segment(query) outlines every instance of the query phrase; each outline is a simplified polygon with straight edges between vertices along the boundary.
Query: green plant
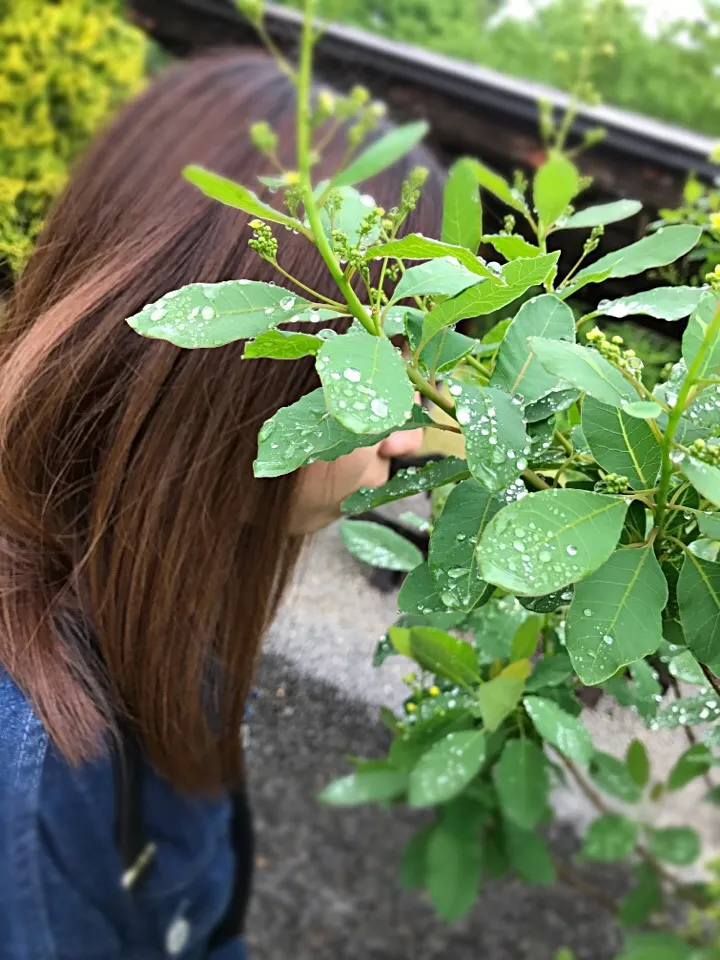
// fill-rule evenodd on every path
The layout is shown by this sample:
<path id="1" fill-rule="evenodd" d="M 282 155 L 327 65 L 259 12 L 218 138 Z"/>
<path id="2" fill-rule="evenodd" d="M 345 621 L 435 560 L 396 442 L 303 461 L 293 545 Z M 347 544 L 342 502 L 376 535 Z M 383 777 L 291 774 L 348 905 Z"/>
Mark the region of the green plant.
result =
<path id="1" fill-rule="evenodd" d="M 19 272 L 30 254 L 52 200 L 64 185 L 70 164 L 113 109 L 142 87 L 147 43 L 140 31 L 124 21 L 116 3 L 111 0 L 60 0 L 51 4 L 40 0 L 15 0 L 0 5 L 0 123 L 2 134 L 0 148 L 0 265 L 6 264 L 11 274 Z"/>
<path id="2" fill-rule="evenodd" d="M 460 159 L 449 172 L 441 238 L 401 234 L 405 215 L 418 201 L 425 173 L 417 169 L 403 186 L 397 208 L 384 211 L 360 201 L 356 185 L 394 162 L 423 137 L 423 124 L 402 126 L 362 146 L 378 112 L 364 91 L 312 99 L 313 4 L 307 1 L 299 70 L 282 61 L 298 88 L 297 168 L 267 178 L 284 202 L 272 208 L 246 187 L 190 166 L 185 176 L 205 194 L 253 215 L 251 247 L 283 274 L 283 231 L 294 230 L 318 250 L 338 288 L 332 300 L 294 281 L 302 294 L 248 279 L 187 286 L 162 298 L 127 320 L 137 332 L 188 348 L 206 348 L 246 339 L 245 356 L 285 360 L 314 355 L 322 387 L 275 414 L 259 431 L 256 476 L 282 476 L 318 459 L 328 461 L 417 423 L 463 438 L 466 453 L 398 474 L 382 488 L 359 490 L 343 503 L 349 517 L 424 490 L 434 493 L 428 562 L 401 536 L 370 523 L 346 520 L 341 530 L 350 549 L 365 561 L 409 572 L 399 597 L 400 618 L 378 645 L 375 661 L 402 654 L 416 663 L 402 712 L 382 711 L 393 741 L 385 758 L 353 760 L 354 771 L 326 788 L 322 800 L 336 805 L 406 803 L 434 817 L 407 847 L 402 867 L 403 885 L 426 889 L 439 914 L 452 920 L 471 908 L 483 878 L 514 873 L 530 883 L 579 882 L 576 868 L 555 858 L 544 839 L 552 783 L 568 775 L 598 809 L 581 849 L 585 861 L 630 863 L 637 881 L 623 901 L 596 894 L 630 930 L 622 960 L 713 960 L 720 950 L 720 871 L 709 862 L 700 882 L 688 885 L 675 871 L 701 858 L 700 836 L 687 824 L 656 830 L 636 805 L 682 788 L 714 767 L 720 733 L 720 287 L 659 287 L 634 296 L 606 300 L 576 320 L 567 300 L 608 279 L 632 276 L 675 262 L 696 246 L 702 230 L 688 223 L 671 226 L 594 260 L 603 225 L 636 214 L 640 204 L 627 200 L 576 210 L 577 197 L 587 185 L 564 150 L 563 126 L 548 132 L 549 156 L 530 184 L 510 184 L 475 159 Z M 597 750 L 583 722 L 578 690 L 596 684 L 655 729 L 677 727 L 687 730 L 688 748 L 665 780 L 655 779 L 644 743 L 635 740 L 622 760 Z M 643 360 L 621 340 L 591 326 L 595 319 L 644 315 L 675 323 L 689 317 L 679 362 L 653 392 L 642 382 Z M 327 121 L 347 122 L 348 156 L 327 184 L 314 184 L 311 163 Z M 481 193 L 490 192 L 526 223 L 535 243 L 520 238 L 509 220 L 504 233 L 486 236 L 481 227 Z M 480 342 L 456 332 L 456 322 L 520 303 L 529 290 L 534 294 Z M 582 261 L 559 277 L 559 251 L 547 250 L 569 230 L 588 231 Z M 334 314 L 353 320 L 346 334 L 284 332 L 286 322 L 320 321 Z M 659 660 L 692 691 L 665 705 L 655 666 Z M 275 162 L 275 134 L 265 123 L 252 130 L 256 146 Z M 417 390 L 444 412 L 450 423 L 436 424 L 412 400 Z M 481 240 L 494 245 L 505 264 L 495 267 L 476 256 Z M 410 350 L 405 358 L 388 338 L 403 330 Z M 242 4 L 254 19 L 263 15 L 259 1 Z M 706 799 L 718 804 L 720 791 L 713 786 Z M 350 284 L 360 277 L 363 296 Z"/>
<path id="3" fill-rule="evenodd" d="M 698 246 L 679 263 L 664 268 L 663 273 L 668 282 L 701 285 L 708 282 L 708 275 L 714 272 L 720 265 L 720 180 L 709 186 L 691 175 L 686 184 L 683 193 L 683 201 L 677 208 L 660 210 L 660 220 L 651 225 L 652 230 L 670 224 L 691 224 L 699 226 L 703 232 Z"/>
<path id="4" fill-rule="evenodd" d="M 618 0 L 554 0 L 533 3 L 524 18 L 503 15 L 507 4 L 490 0 L 319 0 L 322 13 L 390 38 L 418 45 L 449 56 L 482 64 L 510 75 L 545 83 L 563 90 L 575 85 L 574 60 L 591 46 L 605 52 L 593 68 L 593 86 L 601 98 L 608 103 L 717 136 L 720 125 L 720 78 L 714 71 L 720 58 L 720 7 L 715 0 L 702 0 L 707 23 L 680 18 L 653 34 L 646 30 L 644 22 L 647 5 Z M 285 0 L 294 6 L 302 6 L 301 0 Z"/>

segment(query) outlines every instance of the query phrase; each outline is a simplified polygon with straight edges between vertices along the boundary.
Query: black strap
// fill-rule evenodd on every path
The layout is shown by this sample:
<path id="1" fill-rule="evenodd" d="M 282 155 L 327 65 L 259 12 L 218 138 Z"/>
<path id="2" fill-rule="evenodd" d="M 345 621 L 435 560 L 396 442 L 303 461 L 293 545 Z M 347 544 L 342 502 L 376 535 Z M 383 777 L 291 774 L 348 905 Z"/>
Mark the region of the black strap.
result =
<path id="1" fill-rule="evenodd" d="M 116 797 L 116 817 L 115 830 L 116 842 L 123 866 L 123 885 L 131 894 L 146 876 L 154 855 L 154 846 L 144 837 L 142 811 L 142 753 L 136 738 L 125 729 L 112 755 Z M 241 935 L 244 931 L 251 889 L 254 860 L 254 844 L 251 811 L 245 792 L 238 791 L 231 794 L 232 810 L 230 824 L 230 842 L 235 858 L 235 868 L 232 892 L 226 911 L 213 932 L 208 943 L 208 950 L 213 951 Z"/>
<path id="2" fill-rule="evenodd" d="M 150 861 L 148 846 L 144 836 L 142 817 L 142 758 L 140 748 L 136 738 L 125 729 L 122 729 L 112 750 L 116 804 L 115 837 L 123 868 L 123 886 L 131 890 L 147 871 Z"/>

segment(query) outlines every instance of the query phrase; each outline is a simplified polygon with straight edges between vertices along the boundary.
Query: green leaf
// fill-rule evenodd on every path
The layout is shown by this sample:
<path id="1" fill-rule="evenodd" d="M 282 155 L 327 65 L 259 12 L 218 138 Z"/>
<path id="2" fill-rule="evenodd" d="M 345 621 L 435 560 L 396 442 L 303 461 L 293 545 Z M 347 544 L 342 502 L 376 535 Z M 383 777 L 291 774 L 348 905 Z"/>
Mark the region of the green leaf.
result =
<path id="1" fill-rule="evenodd" d="M 638 786 L 642 788 L 646 787 L 649 781 L 651 769 L 649 756 L 643 743 L 639 740 L 635 739 L 629 745 L 626 754 L 625 762 L 630 775 Z"/>
<path id="2" fill-rule="evenodd" d="M 621 297 L 614 300 L 602 300 L 594 313 L 620 319 L 632 316 L 645 315 L 669 321 L 679 320 L 689 316 L 696 309 L 706 293 L 704 288 L 684 286 L 660 287 L 639 294 Z"/>
<path id="3" fill-rule="evenodd" d="M 507 181 L 488 167 L 475 159 L 468 160 L 480 186 L 488 191 L 512 208 L 524 214 L 527 213 L 527 205 L 523 199 L 510 185 Z"/>
<path id="4" fill-rule="evenodd" d="M 400 868 L 400 886 L 405 890 L 419 890 L 426 886 L 427 855 L 430 839 L 436 827 L 436 823 L 434 822 L 423 829 L 414 834 L 404 847 Z"/>
<path id="5" fill-rule="evenodd" d="M 462 319 L 487 315 L 507 305 L 520 297 L 528 290 L 545 282 L 557 270 L 558 251 L 533 258 L 520 258 L 505 264 L 502 269 L 502 277 L 489 280 L 471 287 L 452 299 L 437 305 L 425 318 L 422 341 L 426 344 L 441 329 Z"/>
<path id="6" fill-rule="evenodd" d="M 441 295 L 452 297 L 468 288 L 488 281 L 478 273 L 469 270 L 454 257 L 445 257 L 434 259 L 407 269 L 398 283 L 392 295 L 391 302 L 407 298 L 425 295 Z"/>
<path id="7" fill-rule="evenodd" d="M 606 471 L 627 477 L 631 487 L 637 490 L 653 488 L 661 466 L 661 449 L 652 431 L 645 421 L 632 418 L 619 408 L 610 406 L 588 396 L 583 403 L 582 414 L 582 429 L 593 456 Z"/>
<path id="8" fill-rule="evenodd" d="M 566 605 L 572 598 L 572 592 L 570 588 L 566 588 L 547 595 L 531 597 L 518 597 L 519 601 L 525 609 L 529 610 L 535 613 L 548 613 L 555 612 L 559 608 Z"/>
<path id="9" fill-rule="evenodd" d="M 530 424 L 554 417 L 555 414 L 566 410 L 578 400 L 580 393 L 576 388 L 570 386 L 562 380 L 556 387 L 543 397 L 536 401 L 525 406 L 524 411 L 524 418 Z"/>
<path id="10" fill-rule="evenodd" d="M 535 336 L 550 340 L 575 341 L 575 326 L 574 315 L 569 307 L 554 295 L 542 295 L 531 299 L 522 306 L 510 325 L 501 344 L 490 385 L 499 387 L 513 394 L 520 394 L 526 404 L 538 400 L 557 387 L 560 381 L 558 377 L 547 372 L 535 355 L 528 338 Z"/>
<path id="11" fill-rule="evenodd" d="M 699 694 L 675 700 L 660 710 L 655 718 L 653 725 L 654 729 L 674 729 L 681 727 L 714 722 L 720 718 L 720 707 L 717 696 L 708 688 L 703 688 Z"/>
<path id="12" fill-rule="evenodd" d="M 413 149 L 426 135 L 429 125 L 424 121 L 417 121 L 393 128 L 380 137 L 363 151 L 343 170 L 333 180 L 332 187 L 350 186 L 369 179 L 394 164 Z"/>
<path id="13" fill-rule="evenodd" d="M 716 292 L 710 292 L 705 294 L 689 321 L 683 336 L 682 347 L 683 358 L 689 370 L 694 362 L 709 326 L 717 309 L 720 308 L 720 301 Z M 696 372 L 696 378 L 700 379 L 715 375 L 720 367 L 720 338 L 710 345 L 699 368 Z"/>
<path id="14" fill-rule="evenodd" d="M 696 831 L 688 827 L 672 827 L 661 829 L 649 829 L 649 850 L 660 861 L 681 867 L 690 865 L 696 861 L 701 851 L 701 843 L 700 838 Z"/>
<path id="15" fill-rule="evenodd" d="M 534 354 L 545 369 L 559 379 L 564 379 L 580 390 L 600 401 L 613 406 L 622 406 L 624 402 L 631 402 L 638 399 L 637 393 L 620 372 L 595 350 L 573 343 L 531 337 L 529 342 Z"/>
<path id="16" fill-rule="evenodd" d="M 705 513 L 696 517 L 701 534 L 712 540 L 720 540 L 720 514 L 711 514 Z"/>
<path id="17" fill-rule="evenodd" d="M 481 685 L 477 692 L 480 715 L 485 728 L 490 732 L 495 731 L 515 709 L 519 703 L 531 668 L 528 660 L 519 660 L 507 667 L 496 677 Z"/>
<path id="18" fill-rule="evenodd" d="M 487 584 L 480 578 L 475 550 L 477 540 L 487 524 L 501 507 L 501 502 L 488 493 L 476 480 L 470 479 L 462 482 L 450 493 L 443 510 L 436 522 L 429 543 L 429 556 L 430 572 L 439 594 L 447 605 L 459 609 L 470 610 L 477 605 L 487 590 Z"/>
<path id="19" fill-rule="evenodd" d="M 686 456 L 681 462 L 682 471 L 698 492 L 716 506 L 720 506 L 720 468 L 706 463 L 691 456 Z"/>
<path id="20" fill-rule="evenodd" d="M 633 200 L 622 200 L 589 207 L 576 213 L 559 223 L 555 229 L 587 229 L 597 226 L 605 225 L 635 216 L 642 208 L 642 204 Z"/>
<path id="21" fill-rule="evenodd" d="M 441 238 L 443 242 L 467 248 L 472 254 L 477 253 L 482 234 L 482 212 L 477 179 L 474 172 L 472 161 L 460 158 L 450 169 L 444 190 L 443 212 Z"/>
<path id="22" fill-rule="evenodd" d="M 528 693 L 533 693 L 561 685 L 574 674 L 570 659 L 567 654 L 562 651 L 550 656 L 546 656 L 534 665 L 532 673 L 527 682 L 526 689 Z"/>
<path id="23" fill-rule="evenodd" d="M 508 261 L 520 258 L 537 257 L 541 252 L 539 247 L 526 241 L 521 235 L 510 235 L 496 234 L 494 235 L 484 235 L 483 242 L 488 243 Z"/>
<path id="24" fill-rule="evenodd" d="M 505 490 L 519 475 L 527 465 L 526 457 L 529 452 L 529 445 L 521 412 L 508 393 L 495 388 L 475 386 L 451 380 L 449 390 L 456 404 L 455 414 L 464 434 L 468 466 L 473 476 L 491 492 L 496 493 Z"/>
<path id="25" fill-rule="evenodd" d="M 701 960 L 701 958 L 694 957 L 692 949 L 687 943 L 678 936 L 662 933 L 644 933 L 634 935 L 628 938 L 626 949 L 617 960 Z"/>
<path id="26" fill-rule="evenodd" d="M 431 462 L 420 468 L 412 467 L 400 470 L 383 486 L 372 488 L 367 487 L 361 488 L 342 502 L 342 511 L 347 514 L 363 513 L 388 503 L 419 493 L 426 492 L 447 483 L 454 483 L 469 477 L 469 470 L 465 461 L 453 456 L 449 456 L 439 461 Z"/>
<path id="27" fill-rule="evenodd" d="M 435 240 L 419 234 L 410 234 L 400 239 L 395 239 L 373 247 L 368 251 L 367 259 L 395 258 L 405 260 L 429 260 L 458 261 L 454 266 L 460 265 L 479 277 L 491 277 L 495 276 L 482 259 L 465 247 L 448 242 Z M 432 290 L 428 293 L 440 293 L 441 291 Z"/>
<path id="28" fill-rule="evenodd" d="M 590 824 L 583 843 L 582 854 L 585 859 L 602 862 L 613 862 L 624 859 L 632 853 L 637 841 L 638 825 L 621 814 L 604 814 Z"/>
<path id="29" fill-rule="evenodd" d="M 544 616 L 534 615 L 527 618 L 518 628 L 513 637 L 510 656 L 512 662 L 528 659 L 534 655 L 537 649 L 544 622 Z"/>
<path id="30" fill-rule="evenodd" d="M 579 580 L 600 567 L 613 551 L 621 533 L 628 504 L 621 499 L 583 490 L 567 489 L 563 490 L 544 490 L 530 495 L 503 508 L 490 522 L 483 533 L 478 546 L 480 575 L 489 582 L 517 594 L 533 596 L 551 593 Z"/>
<path id="31" fill-rule="evenodd" d="M 668 790 L 673 791 L 681 789 L 696 778 L 705 774 L 713 766 L 713 757 L 708 747 L 702 744 L 694 744 L 680 756 L 669 774 L 667 781 Z"/>
<path id="32" fill-rule="evenodd" d="M 341 199 L 341 205 L 339 210 L 334 210 L 332 216 L 324 205 L 320 211 L 320 217 L 323 230 L 334 249 L 335 243 L 332 234 L 334 229 L 346 234 L 350 245 L 368 245 L 376 241 L 380 233 L 380 227 L 379 223 L 374 226 L 369 234 L 360 235 L 360 226 L 364 217 L 373 210 L 376 204 L 374 198 L 367 194 L 361 193 L 352 186 L 343 186 L 335 188 Z M 317 186 L 315 190 L 316 197 L 325 192 L 329 185 L 329 181 L 322 181 Z"/>
<path id="33" fill-rule="evenodd" d="M 351 452 L 357 448 L 376 445 L 391 433 L 399 430 L 414 429 L 432 422 L 429 416 L 418 406 L 413 407 L 411 418 L 404 424 L 391 430 L 372 435 L 359 435 L 348 430 L 331 417 L 326 408 L 323 390 L 319 388 L 307 394 L 295 403 L 281 409 L 263 425 L 259 434 L 258 455 L 254 465 L 255 477 L 272 477 L 284 475 L 293 471 L 313 460 L 332 461 Z"/>
<path id="34" fill-rule="evenodd" d="M 404 361 L 400 353 L 388 339 L 369 335 L 364 330 L 359 332 L 335 337 L 325 342 L 317 356 L 317 368 L 324 390 L 328 411 L 342 425 L 352 432 L 360 434 L 375 434 L 389 430 L 406 422 L 410 414 L 413 401 L 413 387 L 406 374 Z"/>
<path id="35" fill-rule="evenodd" d="M 578 676 L 587 685 L 597 684 L 613 676 L 620 667 L 642 659 L 656 651 L 662 639 L 661 615 L 669 597 L 667 584 L 651 544 L 638 548 L 624 548 L 617 551 L 598 569 L 577 585 L 567 618 L 566 631 L 567 648 Z"/>
<path id="36" fill-rule="evenodd" d="M 634 870 L 637 882 L 635 886 L 623 900 L 619 909 L 619 919 L 624 926 L 634 926 L 642 924 L 649 920 L 653 913 L 661 909 L 663 902 L 663 895 L 662 886 L 656 870 L 650 865 L 644 863 L 638 865 Z"/>
<path id="37" fill-rule="evenodd" d="M 388 767 L 384 769 L 360 769 L 354 773 L 336 780 L 325 788 L 320 794 L 318 799 L 325 804 L 339 806 L 355 806 L 370 803 L 391 801 L 403 795 L 408 787 L 408 777 L 407 773 Z"/>
<path id="38" fill-rule="evenodd" d="M 424 311 L 411 307 L 403 305 L 395 305 L 387 308 L 384 317 L 383 330 L 388 337 L 400 336 L 405 334 L 406 320 L 411 317 L 418 319 L 421 326 L 424 315 Z"/>
<path id="39" fill-rule="evenodd" d="M 388 527 L 371 521 L 345 520 L 340 523 L 340 533 L 346 547 L 351 554 L 362 561 L 376 567 L 389 570 L 410 571 L 423 561 L 422 554 L 416 546 Z"/>
<path id="40" fill-rule="evenodd" d="M 275 329 L 271 329 L 259 335 L 255 340 L 246 344 L 244 352 L 244 359 L 250 359 L 264 357 L 288 360 L 297 359 L 304 356 L 317 354 L 324 342 L 323 338 L 302 333 L 286 332 Z"/>
<path id="41" fill-rule="evenodd" d="M 702 686 L 706 683 L 706 679 L 698 662 L 690 651 L 686 650 L 668 661 L 668 669 L 671 675 L 682 682 L 689 683 Z M 682 629 L 678 623 L 678 627 L 682 632 Z"/>
<path id="42" fill-rule="evenodd" d="M 554 883 L 556 879 L 556 872 L 554 862 L 546 841 L 534 831 L 523 829 L 508 820 L 503 827 L 506 848 L 514 871 L 525 882 L 536 885 L 549 885 Z"/>
<path id="43" fill-rule="evenodd" d="M 126 321 L 138 333 L 145 337 L 166 340 L 180 347 L 192 349 L 218 347 L 238 340 L 256 337 L 277 324 L 315 319 L 316 313 L 309 302 L 269 283 L 245 280 L 227 280 L 216 284 L 194 283 L 165 295 Z M 325 318 L 340 315 L 327 310 Z"/>
<path id="44" fill-rule="evenodd" d="M 424 754 L 409 775 L 408 801 L 411 807 L 426 807 L 444 803 L 456 797 L 475 777 L 484 763 L 486 752 L 486 737 L 482 731 L 464 731 L 450 734 L 435 744 Z"/>
<path id="45" fill-rule="evenodd" d="M 515 740 L 507 742 L 499 761 L 493 769 L 493 776 L 504 818 L 522 828 L 531 829 L 544 820 L 548 811 L 549 776 L 546 758 L 538 745 L 530 740 Z"/>
<path id="46" fill-rule="evenodd" d="M 235 182 L 196 165 L 185 166 L 183 176 L 207 196 L 224 204 L 228 205 L 265 220 L 282 224 L 297 229 L 300 225 L 298 221 L 278 211 L 262 201 L 250 190 Z"/>
<path id="47" fill-rule="evenodd" d="M 535 696 L 529 696 L 524 699 L 523 704 L 539 735 L 554 746 L 567 758 L 582 766 L 587 766 L 594 752 L 591 738 L 582 720 L 568 713 L 552 700 Z"/>
<path id="48" fill-rule="evenodd" d="M 409 316 L 406 321 L 406 332 L 409 345 L 413 354 L 419 353 L 419 361 L 421 366 L 433 376 L 453 369 L 461 359 L 474 350 L 477 345 L 477 340 L 459 333 L 451 328 L 444 328 L 426 345 L 421 349 L 422 337 L 423 315 L 418 316 Z"/>
<path id="49" fill-rule="evenodd" d="M 623 412 L 631 417 L 644 420 L 655 419 L 661 415 L 662 411 L 660 404 L 653 401 L 639 401 L 625 402 L 622 407 Z"/>
<path id="50" fill-rule="evenodd" d="M 686 550 L 677 588 L 677 594 L 681 621 L 688 647 L 700 663 L 712 664 L 720 662 L 720 564 L 702 559 L 690 551 Z"/>
<path id="51" fill-rule="evenodd" d="M 574 164 L 564 156 L 558 154 L 547 161 L 539 168 L 534 178 L 533 195 L 535 207 L 545 232 L 550 228 L 567 209 L 572 200 L 580 191 L 580 175 Z"/>
<path id="52" fill-rule="evenodd" d="M 460 815 L 453 815 L 451 809 L 446 809 L 442 819 L 433 831 L 428 844 L 426 863 L 426 884 L 429 897 L 441 918 L 449 922 L 461 918 L 475 903 L 480 890 L 482 859 L 481 850 L 477 837 Z"/>
<path id="53" fill-rule="evenodd" d="M 592 759 L 590 773 L 592 780 L 606 793 L 626 803 L 637 803 L 641 799 L 642 791 L 624 762 L 611 755 L 596 750 Z"/>
<path id="54" fill-rule="evenodd" d="M 398 609 L 404 613 L 421 615 L 437 612 L 444 612 L 446 608 L 439 595 L 430 574 L 428 565 L 425 561 L 413 569 L 404 580 L 398 596 Z"/>
<path id="55" fill-rule="evenodd" d="M 390 628 L 389 635 L 392 643 L 398 651 L 416 661 L 423 669 L 450 680 L 462 686 L 473 686 L 481 681 L 477 665 L 477 654 L 473 647 L 464 640 L 431 627 L 414 627 L 410 629 Z"/>
<path id="56" fill-rule="evenodd" d="M 695 247 L 702 233 L 701 228 L 689 225 L 677 225 L 661 228 L 655 232 L 626 247 L 610 253 L 583 269 L 574 278 L 570 287 L 574 288 L 583 284 L 587 277 L 610 270 L 608 278 L 620 278 L 639 274 L 674 262 Z"/>

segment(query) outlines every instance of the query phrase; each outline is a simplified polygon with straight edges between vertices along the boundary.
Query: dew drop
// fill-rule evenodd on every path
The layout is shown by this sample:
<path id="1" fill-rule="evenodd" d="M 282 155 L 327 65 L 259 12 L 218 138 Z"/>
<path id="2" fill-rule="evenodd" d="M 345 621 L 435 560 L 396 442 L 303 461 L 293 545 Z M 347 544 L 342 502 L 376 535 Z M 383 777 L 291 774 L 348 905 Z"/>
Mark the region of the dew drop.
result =
<path id="1" fill-rule="evenodd" d="M 346 368 L 343 374 L 346 380 L 353 382 L 359 382 L 361 378 L 361 375 L 359 371 L 353 368 Z"/>
<path id="2" fill-rule="evenodd" d="M 209 320 L 215 317 L 215 309 L 209 305 L 202 308 L 201 315 L 205 320 Z"/>
<path id="3" fill-rule="evenodd" d="M 578 548 L 573 545 L 568 545 L 566 548 L 566 552 L 567 552 L 569 556 L 576 556 L 578 551 L 577 549 Z"/>
<path id="4" fill-rule="evenodd" d="M 371 400 L 370 407 L 373 413 L 380 418 L 386 417 L 388 413 L 388 406 L 385 400 L 381 398 L 375 398 Z"/>
<path id="5" fill-rule="evenodd" d="M 589 608 L 585 608 L 583 611 L 583 616 L 588 617 L 592 616 L 592 610 Z"/>

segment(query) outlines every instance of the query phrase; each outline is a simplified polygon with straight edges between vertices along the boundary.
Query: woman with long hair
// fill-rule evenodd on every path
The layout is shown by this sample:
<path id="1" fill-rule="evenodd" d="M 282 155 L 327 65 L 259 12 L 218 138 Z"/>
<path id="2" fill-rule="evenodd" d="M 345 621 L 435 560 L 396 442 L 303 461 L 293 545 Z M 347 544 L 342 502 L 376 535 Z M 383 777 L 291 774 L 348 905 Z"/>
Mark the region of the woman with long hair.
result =
<path id="1" fill-rule="evenodd" d="M 282 71 L 260 55 L 221 54 L 182 64 L 157 79 L 91 147 L 59 201 L 14 295 L 0 332 L 0 933 L 3 960 L 149 960 L 165 956 L 237 960 L 251 864 L 251 834 L 243 788 L 240 729 L 261 640 L 291 574 L 304 536 L 338 516 L 340 500 L 358 486 L 384 483 L 391 459 L 417 449 L 416 432 L 397 433 L 371 448 L 279 478 L 255 479 L 252 470 L 258 429 L 270 415 L 318 386 L 312 362 L 242 361 L 243 343 L 192 352 L 140 337 L 124 321 L 147 303 L 188 283 L 240 278 L 279 280 L 272 267 L 248 248 L 248 217 L 205 197 L 180 176 L 184 165 L 195 162 L 248 184 L 267 169 L 248 139 L 252 122 L 268 120 L 289 152 L 294 142 L 294 88 Z M 303 237 L 283 236 L 283 264 L 297 279 L 327 295 L 335 292 L 319 258 Z M 432 172 L 424 200 L 407 229 L 432 233 L 438 217 L 439 177 Z M 366 185 L 379 205 L 393 206 L 408 166 L 399 165 Z M 345 146 L 338 134 L 326 149 L 327 171 L 337 164 Z M 433 163 L 416 150 L 407 163 Z"/>

